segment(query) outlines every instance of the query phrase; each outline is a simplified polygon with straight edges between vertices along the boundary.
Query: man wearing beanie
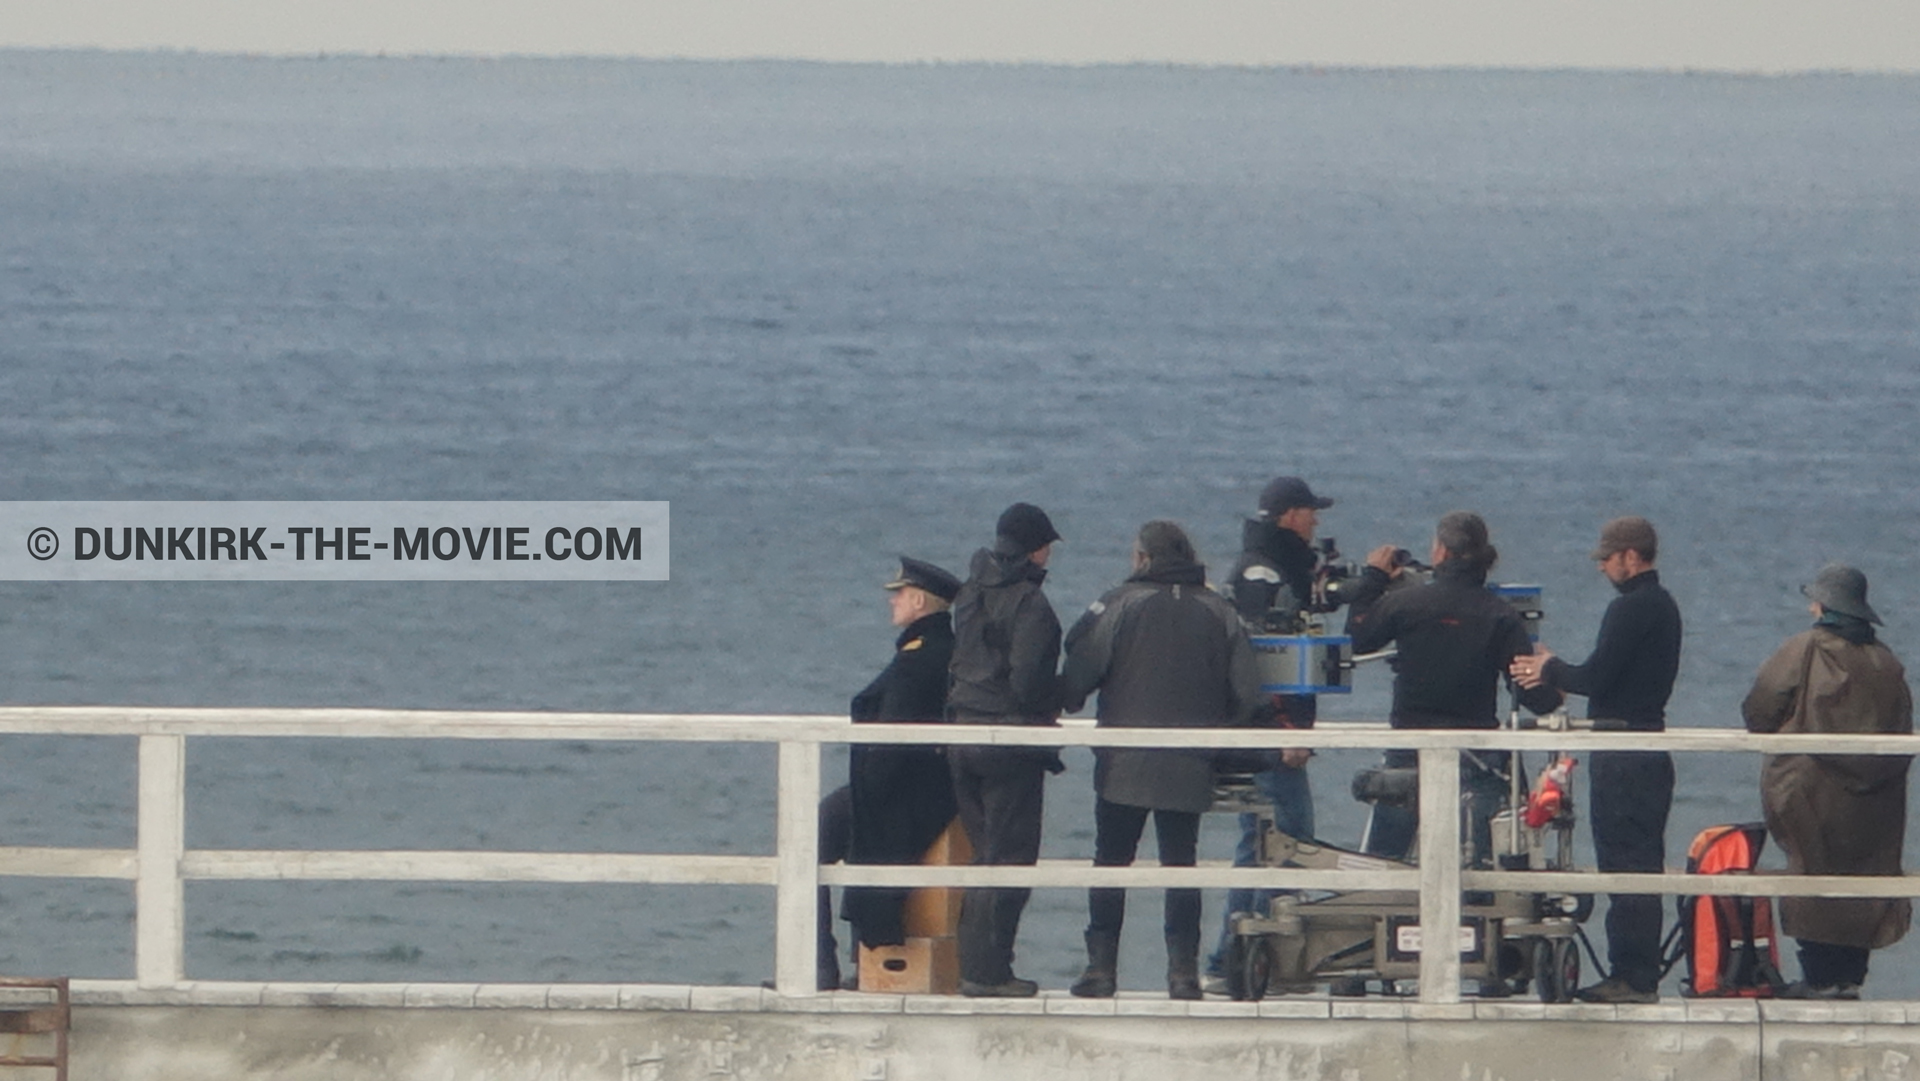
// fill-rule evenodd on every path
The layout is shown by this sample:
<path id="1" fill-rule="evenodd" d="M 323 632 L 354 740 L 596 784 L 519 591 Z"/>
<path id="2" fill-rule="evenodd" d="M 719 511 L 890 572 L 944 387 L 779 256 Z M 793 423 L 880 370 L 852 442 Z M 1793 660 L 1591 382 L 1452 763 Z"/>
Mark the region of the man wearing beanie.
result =
<path id="1" fill-rule="evenodd" d="M 1620 517 L 1606 523 L 1592 557 L 1619 594 L 1606 609 L 1594 648 L 1584 664 L 1572 665 L 1542 646 L 1511 663 L 1510 674 L 1523 689 L 1545 685 L 1588 698 L 1588 712 L 1597 730 L 1661 731 L 1680 659 L 1682 622 L 1676 603 L 1658 580 L 1656 531 L 1644 517 Z M 1659 872 L 1664 869 L 1665 831 L 1675 784 L 1672 760 L 1666 751 L 1594 751 L 1588 758 L 1591 815 L 1597 866 L 1603 872 Z M 1607 923 L 1610 976 L 1575 995 L 1583 1001 L 1606 1003 L 1657 1002 L 1661 960 L 1662 900 L 1658 895 L 1610 894 Z"/>
<path id="2" fill-rule="evenodd" d="M 947 714 L 957 724 L 1056 725 L 1059 706 L 1057 670 L 1062 626 L 1041 589 L 1053 544 L 1061 538 L 1045 512 L 1029 503 L 1015 503 L 999 516 L 994 546 L 977 551 L 953 607 L 955 641 Z M 976 865 L 1034 865 L 1039 855 L 1045 774 L 1061 769 L 1057 752 L 1046 748 L 964 745 L 949 748 L 948 759 L 959 816 L 971 842 Z M 1031 997 L 1038 985 L 1012 974 L 1013 946 L 1030 889 L 977 887 L 965 890 L 957 935 L 962 993 L 974 997 Z"/>

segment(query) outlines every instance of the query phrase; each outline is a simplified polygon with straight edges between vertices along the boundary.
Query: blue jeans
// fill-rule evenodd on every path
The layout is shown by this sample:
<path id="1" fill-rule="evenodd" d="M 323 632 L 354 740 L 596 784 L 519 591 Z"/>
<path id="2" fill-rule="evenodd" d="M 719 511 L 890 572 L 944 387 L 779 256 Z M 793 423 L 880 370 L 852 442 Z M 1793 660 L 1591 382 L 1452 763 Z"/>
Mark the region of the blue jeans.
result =
<path id="1" fill-rule="evenodd" d="M 1276 829 L 1303 841 L 1314 836 L 1314 807 L 1306 769 L 1283 766 L 1276 769 L 1253 774 L 1257 790 L 1272 804 Z M 1238 912 L 1266 913 L 1269 899 L 1276 891 L 1236 889 L 1229 891 L 1219 941 L 1206 966 L 1209 975 L 1223 975 L 1226 948 L 1232 936 L 1231 917 Z M 1257 866 L 1259 819 L 1257 814 L 1244 813 L 1239 816 L 1241 828 L 1233 865 L 1237 867 Z"/>

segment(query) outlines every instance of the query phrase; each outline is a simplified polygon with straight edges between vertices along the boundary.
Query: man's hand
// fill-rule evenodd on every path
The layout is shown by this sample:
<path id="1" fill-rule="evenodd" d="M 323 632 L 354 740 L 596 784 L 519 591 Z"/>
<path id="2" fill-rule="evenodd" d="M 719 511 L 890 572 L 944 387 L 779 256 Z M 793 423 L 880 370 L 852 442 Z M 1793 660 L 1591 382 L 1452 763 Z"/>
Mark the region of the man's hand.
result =
<path id="1" fill-rule="evenodd" d="M 1298 769 L 1303 768 L 1313 754 L 1313 750 L 1306 748 L 1282 749 L 1281 756 L 1281 763 L 1290 768 Z"/>
<path id="2" fill-rule="evenodd" d="M 1545 664 L 1556 655 L 1544 645 L 1536 644 L 1534 653 L 1517 657 L 1510 663 L 1509 674 L 1522 689 L 1532 689 L 1541 685 L 1545 682 L 1543 675 Z"/>
<path id="3" fill-rule="evenodd" d="M 1396 545 L 1389 544 L 1378 547 L 1370 552 L 1366 558 L 1367 565 L 1383 571 L 1391 578 L 1398 579 L 1404 568 L 1397 563 L 1395 557 L 1399 549 Z"/>

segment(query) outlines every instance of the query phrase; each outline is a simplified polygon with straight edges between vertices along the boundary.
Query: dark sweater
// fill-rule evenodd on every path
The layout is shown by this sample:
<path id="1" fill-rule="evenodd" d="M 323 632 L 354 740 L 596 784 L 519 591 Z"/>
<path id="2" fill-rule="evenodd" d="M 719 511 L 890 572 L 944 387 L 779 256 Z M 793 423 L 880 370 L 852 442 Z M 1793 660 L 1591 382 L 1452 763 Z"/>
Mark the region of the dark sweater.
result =
<path id="1" fill-rule="evenodd" d="M 1595 646 L 1585 663 L 1575 666 L 1556 656 L 1542 670 L 1547 683 L 1561 690 L 1588 697 L 1588 714 L 1597 721 L 1617 722 L 1611 727 L 1650 731 L 1664 731 L 1664 712 L 1678 671 L 1683 624 L 1675 601 L 1659 582 L 1657 571 L 1650 570 L 1617 585 L 1619 594 L 1604 615 Z"/>

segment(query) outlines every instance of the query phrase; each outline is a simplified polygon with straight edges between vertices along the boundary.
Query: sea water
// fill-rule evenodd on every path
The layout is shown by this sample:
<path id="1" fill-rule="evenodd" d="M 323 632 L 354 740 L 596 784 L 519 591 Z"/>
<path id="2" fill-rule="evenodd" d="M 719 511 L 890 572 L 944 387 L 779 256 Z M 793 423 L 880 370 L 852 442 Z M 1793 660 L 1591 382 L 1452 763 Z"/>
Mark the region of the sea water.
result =
<path id="1" fill-rule="evenodd" d="M 1586 557 L 1602 520 L 1639 512 L 1662 530 L 1661 570 L 1688 623 L 1673 724 L 1728 727 L 1760 661 L 1808 621 L 1796 587 L 1831 558 L 1864 567 L 1896 653 L 1919 647 L 1915 403 L 1920 363 L 1920 78 L 1598 73 L 224 57 L 0 51 L 0 499 L 659 499 L 673 503 L 672 581 L 628 584 L 0 584 L 0 695 L 6 702 L 838 713 L 891 654 L 882 590 L 900 552 L 961 570 L 1007 502 L 1041 503 L 1065 535 L 1046 588 L 1066 620 L 1124 575 L 1131 533 L 1151 517 L 1181 520 L 1220 571 L 1265 480 L 1295 472 L 1338 501 L 1321 523 L 1351 558 L 1389 541 L 1423 552 L 1437 515 L 1461 507 L 1484 513 L 1503 556 L 1495 577 L 1545 586 L 1547 643 L 1579 660 L 1612 593 Z M 748 853 L 772 851 L 772 753 L 720 745 L 259 740 L 191 742 L 188 845 L 198 848 L 389 848 Z M 752 982 L 772 973 L 771 891 L 748 888 L 195 881 L 188 886 L 188 974 L 203 979 Z M 126 846 L 134 841 L 131 739 L 0 739 L 0 830 L 6 844 Z M 0 970 L 130 976 L 132 890 L 126 883 L 0 878 Z M 1673 866 L 1697 828 L 1758 817 L 1757 757 L 1684 755 L 1668 843 Z M 1059 987 L 1078 969 L 1083 894 L 1040 890 L 1019 942 L 1019 971 Z M 1091 856 L 1091 758 L 1078 750 L 1048 787 L 1047 856 Z M 1345 792 L 1360 753 L 1324 754 L 1312 768 L 1323 837 L 1352 844 L 1364 817 Z M 1138 890 L 1121 965 L 1123 986 L 1159 986 L 1158 896 Z M 1323 717 L 1382 719 L 1389 674 L 1372 668 Z M 1876 956 L 1872 994 L 1920 994 L 1906 946 Z M 1225 856 L 1234 827 L 1209 819 L 1205 854 Z"/>

